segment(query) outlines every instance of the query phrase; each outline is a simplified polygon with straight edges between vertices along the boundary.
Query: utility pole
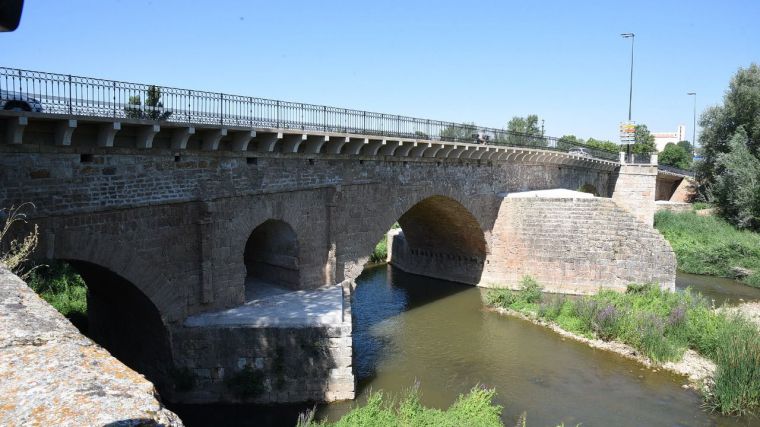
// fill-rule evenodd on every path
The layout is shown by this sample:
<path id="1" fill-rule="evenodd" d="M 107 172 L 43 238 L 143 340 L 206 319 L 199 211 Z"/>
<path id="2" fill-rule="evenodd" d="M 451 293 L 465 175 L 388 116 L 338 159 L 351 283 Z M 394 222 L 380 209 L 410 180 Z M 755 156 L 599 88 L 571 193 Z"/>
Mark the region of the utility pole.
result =
<path id="1" fill-rule="evenodd" d="M 696 151 L 696 126 L 696 92 L 690 92 L 686 94 L 693 97 L 693 129 L 692 150 Z"/>
<path id="2" fill-rule="evenodd" d="M 629 98 L 629 104 L 628 121 L 631 122 L 632 112 L 632 84 L 633 74 L 634 52 L 634 47 L 635 33 L 623 33 L 620 35 L 624 38 L 631 38 L 631 62 L 630 75 Z"/>

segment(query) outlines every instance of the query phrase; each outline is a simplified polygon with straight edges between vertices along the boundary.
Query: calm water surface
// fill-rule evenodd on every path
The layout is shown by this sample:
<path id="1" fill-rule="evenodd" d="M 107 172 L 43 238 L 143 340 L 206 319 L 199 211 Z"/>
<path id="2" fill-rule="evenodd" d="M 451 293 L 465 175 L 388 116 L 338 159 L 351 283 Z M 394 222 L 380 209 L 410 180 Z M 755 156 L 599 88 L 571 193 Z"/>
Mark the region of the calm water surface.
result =
<path id="1" fill-rule="evenodd" d="M 686 379 L 663 372 L 655 372 L 614 354 L 593 349 L 522 320 L 503 316 L 482 309 L 481 289 L 407 274 L 388 266 L 382 266 L 366 270 L 359 279 L 353 303 L 355 370 L 358 382 L 358 401 L 323 405 L 318 408 L 318 417 L 336 420 L 354 405 L 365 400 L 370 389 L 399 394 L 418 382 L 424 404 L 444 409 L 478 383 L 498 390 L 496 402 L 504 406 L 503 421 L 512 426 L 523 411 L 527 413 L 529 426 L 554 426 L 563 422 L 567 425 L 602 426 L 739 426 L 760 425 L 758 418 L 730 418 L 707 413 L 701 409 L 702 399 L 697 393 L 681 389 Z M 205 405 L 173 407 L 188 425 L 294 425 L 298 412 L 308 406 Z M 679 287 L 690 286 L 717 300 L 760 299 L 760 291 L 718 279 L 679 275 Z"/>

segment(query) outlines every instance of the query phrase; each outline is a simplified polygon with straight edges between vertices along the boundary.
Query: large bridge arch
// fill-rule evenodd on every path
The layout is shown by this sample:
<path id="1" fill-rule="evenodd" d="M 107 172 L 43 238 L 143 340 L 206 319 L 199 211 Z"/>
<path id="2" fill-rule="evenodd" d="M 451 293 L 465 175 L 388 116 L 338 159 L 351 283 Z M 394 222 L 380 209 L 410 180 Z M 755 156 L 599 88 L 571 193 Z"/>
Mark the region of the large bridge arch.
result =
<path id="1" fill-rule="evenodd" d="M 83 259 L 57 257 L 53 259 L 46 259 L 45 263 L 66 263 L 82 278 L 87 288 L 86 335 L 109 352 L 120 361 L 149 379 L 163 393 L 171 393 L 172 389 L 173 356 L 169 330 L 155 304 L 133 283 L 106 267 Z"/>
<path id="2" fill-rule="evenodd" d="M 494 198 L 475 195 L 466 198 L 456 191 L 431 191 L 410 194 L 389 195 L 390 199 L 380 196 L 366 209 L 376 209 L 371 226 L 360 232 L 360 237 L 347 231 L 343 237 L 343 244 L 338 247 L 344 250 L 339 262 L 344 267 L 342 281 L 353 281 L 361 272 L 377 242 L 384 237 L 393 224 L 399 222 L 403 235 L 393 240 L 405 242 L 403 246 L 393 247 L 389 240 L 389 252 L 395 250 L 396 258 L 394 262 L 398 267 L 413 273 L 477 284 L 489 251 L 490 225 L 494 221 L 491 217 Z M 445 266 L 460 269 L 466 263 L 470 264 L 466 274 L 450 276 Z M 412 256 L 427 266 L 418 272 L 411 264 Z"/>

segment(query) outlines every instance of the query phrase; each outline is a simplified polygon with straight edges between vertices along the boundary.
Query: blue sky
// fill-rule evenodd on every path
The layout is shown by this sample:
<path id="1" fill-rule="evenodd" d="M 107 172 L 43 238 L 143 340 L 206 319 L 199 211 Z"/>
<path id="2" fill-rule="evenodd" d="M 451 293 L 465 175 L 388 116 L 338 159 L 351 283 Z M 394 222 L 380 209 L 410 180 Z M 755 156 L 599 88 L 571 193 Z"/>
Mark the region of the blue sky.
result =
<path id="1" fill-rule="evenodd" d="M 630 41 L 618 36 L 623 32 L 635 32 L 633 119 L 655 131 L 672 131 L 682 122 L 691 136 L 692 100 L 686 92 L 697 91 L 698 111 L 720 102 L 731 76 L 741 67 L 760 61 L 760 0 L 604 2 L 414 1 L 304 1 L 46 0 L 27 0 L 21 26 L 16 32 L 0 34 L 0 65 L 345 107 L 453 121 L 472 121 L 485 126 L 503 127 L 512 116 L 535 113 L 545 120 L 547 135 L 573 134 L 617 141 L 618 123 L 627 118 Z"/>

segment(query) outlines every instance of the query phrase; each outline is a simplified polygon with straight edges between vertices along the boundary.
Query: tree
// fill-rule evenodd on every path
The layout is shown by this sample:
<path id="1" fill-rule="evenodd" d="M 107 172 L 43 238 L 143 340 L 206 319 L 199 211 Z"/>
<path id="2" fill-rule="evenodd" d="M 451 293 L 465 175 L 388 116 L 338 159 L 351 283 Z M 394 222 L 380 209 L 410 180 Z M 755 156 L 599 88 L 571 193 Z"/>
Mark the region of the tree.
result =
<path id="1" fill-rule="evenodd" d="M 730 222 L 741 228 L 747 228 L 760 229 L 760 175 L 760 159 L 750 153 L 749 138 L 747 133 L 741 125 L 727 145 L 729 150 L 727 152 L 718 154 L 715 160 L 716 169 L 721 171 L 715 178 L 711 194 L 722 215 Z"/>
<path id="2" fill-rule="evenodd" d="M 620 152 L 620 146 L 612 141 L 606 140 L 598 140 L 593 138 L 589 138 L 585 143 L 587 146 L 613 152 Z"/>
<path id="3" fill-rule="evenodd" d="M 692 155 L 680 144 L 668 143 L 659 155 L 659 163 L 665 165 L 676 167 L 682 169 L 690 169 Z"/>
<path id="4" fill-rule="evenodd" d="M 656 152 L 656 146 L 654 140 L 654 135 L 653 137 L 645 124 L 635 125 L 634 144 L 631 145 L 631 152 L 638 154 L 648 154 Z"/>
<path id="5" fill-rule="evenodd" d="M 151 85 L 147 88 L 145 103 L 145 109 L 142 108 L 140 95 L 129 96 L 128 101 L 128 105 L 124 108 L 126 117 L 130 118 L 160 120 L 167 120 L 173 112 L 164 110 L 163 105 L 160 101 L 161 95 L 161 89 L 155 85 Z"/>
<path id="6" fill-rule="evenodd" d="M 700 194 L 704 197 L 709 197 L 709 188 L 716 182 L 717 176 L 723 173 L 717 159 L 722 154 L 731 151 L 731 142 L 741 126 L 747 137 L 746 145 L 749 153 L 756 158 L 760 157 L 760 66 L 754 63 L 747 68 L 740 68 L 730 81 L 729 87 L 724 96 L 723 105 L 711 107 L 704 111 L 700 117 L 699 124 L 702 128 L 702 132 L 700 136 L 700 153 L 703 159 L 697 166 L 697 178 L 700 183 Z"/>
<path id="7" fill-rule="evenodd" d="M 680 141 L 675 145 L 677 145 L 683 148 L 689 155 L 693 157 L 694 152 L 693 147 L 690 141 L 684 140 Z"/>
<path id="8" fill-rule="evenodd" d="M 541 136 L 541 131 L 538 124 L 540 118 L 536 115 L 532 114 L 525 117 L 514 116 L 508 123 L 506 131 L 534 136 Z"/>
<path id="9" fill-rule="evenodd" d="M 584 140 L 575 136 L 576 135 L 563 135 L 558 141 L 559 143 L 563 143 L 571 145 L 579 145 L 584 144 Z"/>
<path id="10" fill-rule="evenodd" d="M 447 140 L 462 141 L 473 141 L 473 134 L 477 132 L 477 128 L 474 123 L 464 123 L 460 124 L 452 124 L 443 129 L 440 134 L 441 139 Z"/>

